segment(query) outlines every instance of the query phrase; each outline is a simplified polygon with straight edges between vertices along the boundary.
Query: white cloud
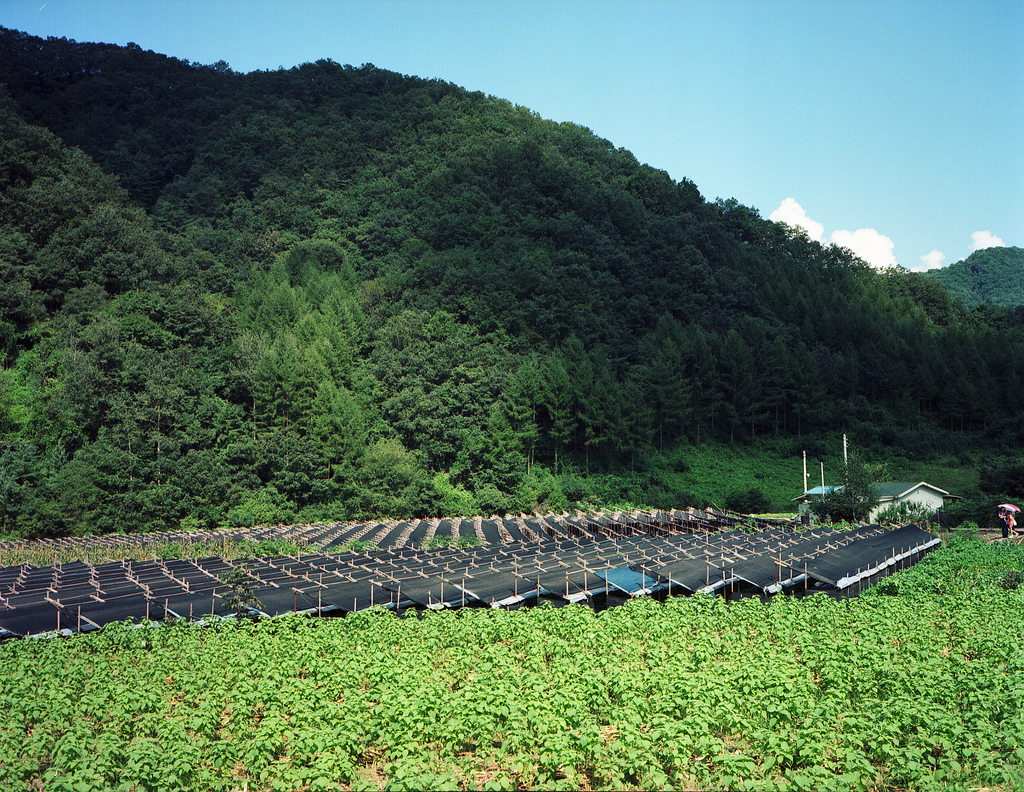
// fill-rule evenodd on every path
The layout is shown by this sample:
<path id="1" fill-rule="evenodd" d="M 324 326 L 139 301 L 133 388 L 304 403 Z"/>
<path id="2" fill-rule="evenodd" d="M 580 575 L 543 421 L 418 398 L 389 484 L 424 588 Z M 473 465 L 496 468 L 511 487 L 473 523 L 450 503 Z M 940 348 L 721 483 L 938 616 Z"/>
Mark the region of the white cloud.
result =
<path id="1" fill-rule="evenodd" d="M 912 268 L 917 271 L 924 271 L 936 268 L 941 267 L 946 257 L 942 252 L 933 249 L 930 253 L 919 257 L 921 263 L 920 267 Z"/>
<path id="2" fill-rule="evenodd" d="M 821 223 L 811 220 L 798 202 L 792 198 L 785 198 L 776 210 L 769 215 L 769 220 L 776 222 L 782 222 L 793 227 L 803 228 L 811 240 L 821 242 L 823 238 L 824 227 Z"/>
<path id="3" fill-rule="evenodd" d="M 888 237 L 871 228 L 853 231 L 843 230 L 834 231 L 831 235 L 831 240 L 833 244 L 848 248 L 856 255 L 872 266 L 879 269 L 896 266 L 897 262 L 893 254 L 894 242 Z"/>
<path id="4" fill-rule="evenodd" d="M 848 248 L 856 255 L 872 266 L 879 269 L 896 266 L 897 262 L 893 253 L 894 243 L 890 238 L 871 228 L 852 231 L 838 230 L 831 233 L 831 243 Z M 770 214 L 768 219 L 805 230 L 810 239 L 820 242 L 824 241 L 824 225 L 809 218 L 801 205 L 794 199 L 790 197 L 782 201 L 777 209 Z M 940 251 L 933 251 L 920 259 L 924 262 L 936 267 L 945 257 Z"/>
<path id="5" fill-rule="evenodd" d="M 972 232 L 972 242 L 969 249 L 973 252 L 982 249 L 993 247 L 1004 247 L 1005 243 L 1001 238 L 994 236 L 989 230 Z"/>

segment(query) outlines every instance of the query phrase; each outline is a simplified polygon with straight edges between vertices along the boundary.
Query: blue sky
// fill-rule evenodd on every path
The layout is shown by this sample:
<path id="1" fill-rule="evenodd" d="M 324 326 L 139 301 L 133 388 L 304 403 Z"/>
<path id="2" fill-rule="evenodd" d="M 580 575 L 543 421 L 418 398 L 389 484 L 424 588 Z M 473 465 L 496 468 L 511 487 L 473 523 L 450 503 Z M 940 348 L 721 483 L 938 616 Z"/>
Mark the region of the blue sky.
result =
<path id="1" fill-rule="evenodd" d="M 962 260 L 976 247 L 1000 244 L 1024 247 L 1024 3 L 1019 0 L 885 0 L 373 0 L 0 0 L 0 25 L 37 35 L 126 44 L 205 64 L 226 60 L 236 72 L 287 67 L 324 58 L 355 66 L 367 63 L 405 74 L 440 79 L 526 106 L 548 119 L 578 123 L 676 179 L 690 178 L 708 200 L 731 197 L 769 217 L 803 225 L 814 239 L 847 245 L 872 263 L 918 270 Z"/>

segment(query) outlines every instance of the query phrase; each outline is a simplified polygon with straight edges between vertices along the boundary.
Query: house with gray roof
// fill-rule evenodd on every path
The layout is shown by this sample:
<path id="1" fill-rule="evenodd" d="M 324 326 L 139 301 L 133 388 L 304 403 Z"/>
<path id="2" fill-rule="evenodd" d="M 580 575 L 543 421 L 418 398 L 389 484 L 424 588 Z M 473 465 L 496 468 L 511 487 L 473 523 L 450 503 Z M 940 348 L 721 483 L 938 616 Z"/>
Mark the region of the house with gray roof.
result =
<path id="1" fill-rule="evenodd" d="M 940 511 L 947 500 L 955 500 L 959 497 L 926 482 L 882 482 L 873 485 L 880 498 L 879 504 L 869 515 L 869 520 L 874 521 L 878 514 L 893 505 L 908 504 L 919 504 L 929 512 Z"/>
<path id="2" fill-rule="evenodd" d="M 920 504 L 928 513 L 941 510 L 945 502 L 959 498 L 940 488 L 925 482 L 881 482 L 872 485 L 879 497 L 879 504 L 868 514 L 868 519 L 873 522 L 882 511 L 894 505 L 907 504 Z M 837 489 L 841 489 L 841 485 L 828 485 L 823 488 L 819 486 L 810 489 L 794 500 L 801 502 L 801 512 L 805 511 L 806 505 L 811 501 Z"/>

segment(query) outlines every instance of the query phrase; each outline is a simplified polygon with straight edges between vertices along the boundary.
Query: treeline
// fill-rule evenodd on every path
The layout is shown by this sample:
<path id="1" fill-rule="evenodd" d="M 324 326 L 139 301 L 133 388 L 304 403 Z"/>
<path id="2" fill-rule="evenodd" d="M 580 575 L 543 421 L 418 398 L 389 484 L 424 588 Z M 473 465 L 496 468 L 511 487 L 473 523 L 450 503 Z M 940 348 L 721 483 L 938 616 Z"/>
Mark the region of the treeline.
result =
<path id="1" fill-rule="evenodd" d="M 973 307 L 986 302 L 1004 306 L 1024 306 L 1024 249 L 1017 247 L 994 247 L 975 251 L 967 258 L 945 268 L 929 270 L 925 275 L 938 281 L 954 296 L 962 300 L 965 305 Z"/>
<path id="2" fill-rule="evenodd" d="M 322 61 L 276 72 L 233 73 L 225 64 L 201 66 L 129 48 L 36 38 L 0 28 L 0 306 L 0 396 L 0 531 L 25 536 L 305 520 L 555 509 L 600 497 L 579 473 L 602 471 L 629 481 L 615 496 L 650 505 L 688 505 L 650 462 L 684 442 L 744 442 L 846 431 L 863 445 L 898 445 L 957 431 L 1011 442 L 1024 431 L 1024 312 L 986 305 L 969 310 L 934 281 L 904 270 L 878 274 L 843 248 L 825 247 L 733 200 L 707 203 L 690 181 L 675 182 L 577 125 L 549 123 L 526 109 L 445 83 Z"/>

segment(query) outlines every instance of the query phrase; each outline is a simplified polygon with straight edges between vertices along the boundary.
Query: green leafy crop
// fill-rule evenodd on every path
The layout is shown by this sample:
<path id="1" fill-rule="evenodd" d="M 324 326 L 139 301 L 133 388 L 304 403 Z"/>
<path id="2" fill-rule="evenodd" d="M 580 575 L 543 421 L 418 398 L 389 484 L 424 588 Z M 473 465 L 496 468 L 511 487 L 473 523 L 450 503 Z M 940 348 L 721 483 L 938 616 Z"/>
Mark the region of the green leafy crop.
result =
<path id="1" fill-rule="evenodd" d="M 0 789 L 304 790 L 391 789 L 871 789 L 1020 788 L 1024 781 L 1024 612 L 1020 590 L 999 584 L 1021 566 L 1021 553 L 963 537 L 892 580 L 895 590 L 841 602 L 821 595 L 731 603 L 711 597 L 640 599 L 598 614 L 579 606 L 522 610 L 468 609 L 403 618 L 379 609 L 327 621 L 301 617 L 189 624 L 119 625 L 66 639 L 9 641 L 0 645 Z"/>

